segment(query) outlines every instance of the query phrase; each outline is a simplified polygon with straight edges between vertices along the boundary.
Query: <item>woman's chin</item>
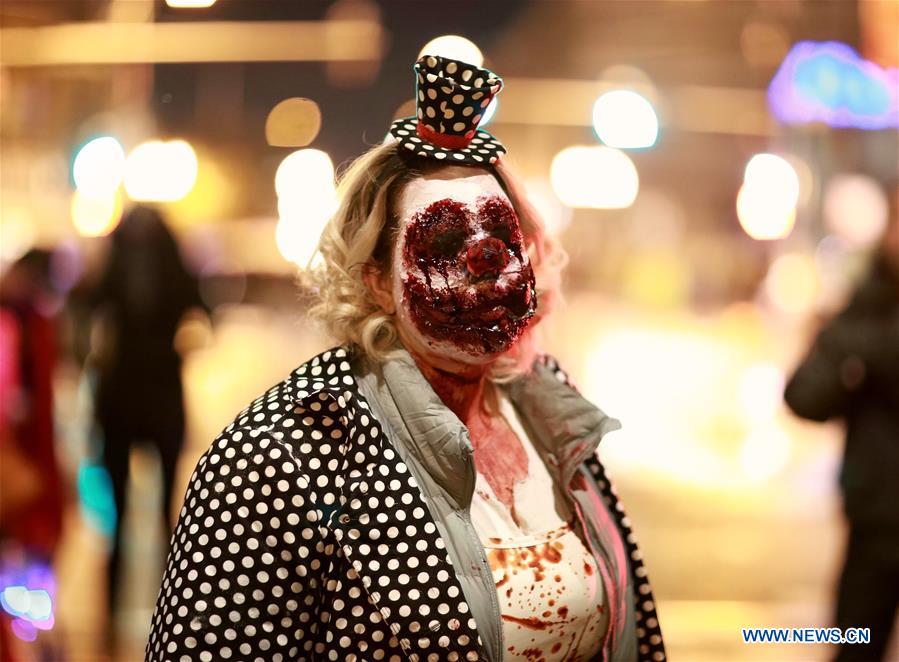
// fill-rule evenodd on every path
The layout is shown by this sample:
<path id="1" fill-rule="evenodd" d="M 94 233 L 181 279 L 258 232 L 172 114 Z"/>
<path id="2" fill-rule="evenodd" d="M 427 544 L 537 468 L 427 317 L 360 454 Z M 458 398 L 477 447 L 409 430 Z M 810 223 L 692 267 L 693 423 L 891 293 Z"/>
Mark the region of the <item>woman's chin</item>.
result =
<path id="1" fill-rule="evenodd" d="M 468 369 L 487 367 L 515 346 L 520 334 L 498 334 L 495 330 L 485 329 L 480 333 L 470 326 L 460 327 L 458 333 L 451 333 L 443 326 L 439 335 L 432 335 L 417 327 L 410 316 L 401 313 L 398 326 L 399 335 L 406 349 L 436 368 L 448 372 L 464 372 Z"/>
<path id="2" fill-rule="evenodd" d="M 489 366 L 509 350 L 515 342 L 492 351 L 479 347 L 466 347 L 445 341 L 433 339 L 421 338 L 427 348 L 424 356 L 431 364 L 440 369 L 449 372 L 461 372 L 466 368 L 481 367 Z"/>

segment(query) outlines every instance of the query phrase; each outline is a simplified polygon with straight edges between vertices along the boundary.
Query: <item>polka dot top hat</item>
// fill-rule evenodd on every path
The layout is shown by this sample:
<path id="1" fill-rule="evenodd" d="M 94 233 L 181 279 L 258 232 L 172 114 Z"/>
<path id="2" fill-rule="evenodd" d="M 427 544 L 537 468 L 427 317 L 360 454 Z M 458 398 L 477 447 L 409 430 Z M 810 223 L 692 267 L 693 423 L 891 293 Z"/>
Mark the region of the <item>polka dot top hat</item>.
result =
<path id="1" fill-rule="evenodd" d="M 504 81 L 491 71 L 460 61 L 433 55 L 424 55 L 415 63 L 417 116 L 395 120 L 388 132 L 404 148 L 419 156 L 449 162 L 476 166 L 494 162 L 506 151 L 503 145 L 488 132 L 477 128 L 494 96 L 502 89 Z"/>

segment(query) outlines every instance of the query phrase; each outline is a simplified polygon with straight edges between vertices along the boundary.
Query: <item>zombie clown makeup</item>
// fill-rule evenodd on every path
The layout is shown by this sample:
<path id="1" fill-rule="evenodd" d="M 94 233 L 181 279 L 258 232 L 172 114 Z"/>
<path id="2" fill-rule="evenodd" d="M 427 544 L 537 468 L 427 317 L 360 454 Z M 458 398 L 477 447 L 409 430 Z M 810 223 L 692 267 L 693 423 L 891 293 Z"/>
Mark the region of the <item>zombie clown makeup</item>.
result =
<path id="1" fill-rule="evenodd" d="M 450 166 L 406 184 L 398 202 L 399 232 L 394 255 L 394 295 L 401 324 L 432 353 L 467 363 L 483 363 L 508 350 L 523 333 L 534 313 L 536 305 L 535 278 L 526 253 L 518 219 L 510 201 L 493 175 L 484 170 Z"/>

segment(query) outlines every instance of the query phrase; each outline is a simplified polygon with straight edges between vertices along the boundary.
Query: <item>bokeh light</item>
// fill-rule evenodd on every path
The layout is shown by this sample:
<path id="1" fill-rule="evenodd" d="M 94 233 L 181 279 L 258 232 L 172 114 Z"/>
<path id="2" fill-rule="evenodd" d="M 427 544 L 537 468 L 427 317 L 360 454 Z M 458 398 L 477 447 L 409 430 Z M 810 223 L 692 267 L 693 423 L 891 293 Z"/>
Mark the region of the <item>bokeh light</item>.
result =
<path id="1" fill-rule="evenodd" d="M 660 470 L 669 478 L 695 485 L 724 486 L 725 458 L 696 433 L 695 421 L 721 405 L 720 388 L 711 386 L 726 378 L 735 359 L 733 348 L 702 331 L 699 326 L 668 325 L 664 328 L 626 324 L 614 325 L 608 332 L 597 332 L 593 346 L 585 345 L 580 385 L 585 395 L 624 423 L 621 433 L 630 443 L 606 446 L 607 459 L 612 453 L 622 465 L 640 466 L 642 471 Z M 646 416 L 647 406 L 653 410 L 653 416 Z M 678 422 L 665 424 L 665 420 Z"/>
<path id="2" fill-rule="evenodd" d="M 332 191 L 321 191 L 318 199 L 314 203 L 308 199 L 286 198 L 279 199 L 279 219 L 276 229 L 276 240 L 279 251 L 284 258 L 302 268 L 314 265 L 313 257 L 322 232 L 337 206 L 337 199 Z"/>
<path id="3" fill-rule="evenodd" d="M 17 259 L 28 251 L 34 245 L 38 232 L 36 225 L 25 207 L 16 206 L 4 208 L 2 216 L 2 241 L 0 241 L 0 258 L 11 261 Z"/>
<path id="4" fill-rule="evenodd" d="M 838 236 L 857 246 L 866 246 L 876 241 L 884 231 L 888 218 L 888 203 L 885 193 L 875 180 L 865 175 L 857 174 L 844 174 L 833 177 L 827 184 L 824 195 L 823 210 L 825 221 L 830 230 Z"/>
<path id="5" fill-rule="evenodd" d="M 220 152 L 214 153 L 205 151 L 198 154 L 198 160 L 202 161 L 203 167 L 199 169 L 194 185 L 188 194 L 182 198 L 167 205 L 170 220 L 174 228 L 186 228 L 230 217 L 234 212 L 240 198 L 242 181 L 233 163 L 229 161 L 226 154 Z"/>
<path id="6" fill-rule="evenodd" d="M 658 118 L 652 104 L 645 98 L 636 92 L 629 90 L 614 90 L 603 94 L 594 103 L 592 118 L 594 130 L 601 141 L 610 147 L 638 149 L 652 147 L 657 139 L 659 128 Z"/>
<path id="7" fill-rule="evenodd" d="M 795 207 L 799 197 L 800 184 L 798 175 L 788 160 L 780 156 L 773 154 L 762 153 L 754 155 L 747 164 L 744 173 L 744 183 L 753 188 L 765 189 L 776 195 L 781 200 L 784 207 Z"/>
<path id="8" fill-rule="evenodd" d="M 87 524 L 108 538 L 114 535 L 116 527 L 116 510 L 111 479 L 105 467 L 98 463 L 82 461 L 78 467 L 76 483 L 81 514 Z"/>
<path id="9" fill-rule="evenodd" d="M 328 154 L 318 149 L 302 149 L 289 154 L 278 167 L 275 177 L 275 188 L 278 195 L 279 220 L 276 229 L 275 237 L 279 251 L 283 257 L 301 267 L 310 265 L 322 231 L 337 206 L 333 164 Z"/>
<path id="10" fill-rule="evenodd" d="M 785 208 L 778 200 L 767 197 L 764 192 L 747 187 L 744 183 L 738 193 L 736 205 L 738 218 L 741 226 L 748 235 L 754 239 L 761 240 L 772 240 L 784 238 L 790 234 L 795 224 L 796 212 L 795 208 Z"/>
<path id="11" fill-rule="evenodd" d="M 79 235 L 86 237 L 98 237 L 108 235 L 118 224 L 121 219 L 123 208 L 122 195 L 117 191 L 105 196 L 94 197 L 83 194 L 80 190 L 76 190 L 72 197 L 70 209 L 73 224 Z"/>
<path id="12" fill-rule="evenodd" d="M 54 606 L 56 601 L 57 585 L 55 574 L 47 561 L 27 556 L 7 552 L 0 567 L 0 608 L 12 617 L 11 624 L 14 635 L 24 641 L 35 641 L 40 630 L 51 630 L 55 624 Z"/>
<path id="13" fill-rule="evenodd" d="M 758 240 L 771 240 L 784 238 L 790 234 L 795 223 L 797 205 L 800 193 L 800 184 L 799 177 L 792 165 L 785 158 L 772 154 L 756 154 L 747 164 L 744 175 L 744 182 L 737 196 L 736 206 L 739 222 L 746 233 L 751 237 Z"/>
<path id="14" fill-rule="evenodd" d="M 322 188 L 334 188 L 334 168 L 330 156 L 323 151 L 311 148 L 298 150 L 288 155 L 277 168 L 275 176 L 275 188 L 277 195 L 281 198 L 304 194 L 315 196 L 316 192 Z"/>
<path id="15" fill-rule="evenodd" d="M 119 186 L 124 176 L 125 162 L 125 155 L 124 150 L 118 140 L 110 136 L 103 136 L 92 140 L 85 144 L 78 152 L 73 163 L 73 178 L 76 188 L 83 193 L 92 197 L 102 197 L 112 194 Z"/>
<path id="16" fill-rule="evenodd" d="M 436 55 L 469 63 L 481 68 L 484 60 L 482 52 L 475 43 L 464 37 L 456 35 L 443 35 L 431 40 L 424 45 L 419 53 L 419 58 L 423 55 Z"/>
<path id="17" fill-rule="evenodd" d="M 138 145 L 127 157 L 124 181 L 126 191 L 131 199 L 137 201 L 162 202 L 172 202 L 185 197 L 192 189 L 196 181 L 198 172 L 198 162 L 194 149 L 184 140 L 163 141 L 153 140 Z"/>
<path id="18" fill-rule="evenodd" d="M 899 126 L 899 69 L 882 67 L 861 57 L 851 46 L 836 41 L 826 42 L 801 41 L 793 45 L 771 82 L 768 91 L 768 101 L 775 118 L 785 123 L 823 122 L 834 127 L 850 127 L 873 130 Z"/>
<path id="19" fill-rule="evenodd" d="M 48 592 L 43 589 L 30 589 L 25 586 L 8 586 L 0 594 L 0 603 L 5 611 L 15 616 L 24 617 L 31 621 L 47 621 L 52 614 L 52 600 Z"/>
<path id="20" fill-rule="evenodd" d="M 788 253 L 777 257 L 771 265 L 764 282 L 765 292 L 768 298 L 780 311 L 790 314 L 806 314 L 815 307 L 820 289 L 820 283 L 813 257 L 800 253 Z"/>
<path id="21" fill-rule="evenodd" d="M 762 362 L 748 366 L 742 376 L 740 383 L 739 399 L 745 418 L 750 421 L 768 420 L 773 419 L 775 415 L 782 407 L 782 396 L 785 384 L 785 377 L 784 370 L 775 363 L 767 362 Z"/>
<path id="22" fill-rule="evenodd" d="M 283 100 L 276 105 L 270 112 L 267 118 L 265 128 L 266 138 L 269 145 L 280 147 L 303 147 L 312 143 L 320 131 L 321 125 L 321 112 L 317 103 L 311 99 L 295 97 Z"/>
<path id="23" fill-rule="evenodd" d="M 635 166 L 628 156 L 619 150 L 613 148 L 600 146 L 573 146 L 564 149 L 555 156 L 551 165 L 550 178 L 553 189 L 561 201 L 572 207 L 606 209 L 626 208 L 633 204 L 639 189 L 639 177 Z"/>
<path id="24" fill-rule="evenodd" d="M 784 469 L 790 457 L 791 447 L 791 440 L 787 434 L 774 424 L 769 424 L 753 428 L 746 437 L 742 444 L 740 454 L 740 467 L 744 474 L 752 480 L 761 481 L 772 477 Z"/>

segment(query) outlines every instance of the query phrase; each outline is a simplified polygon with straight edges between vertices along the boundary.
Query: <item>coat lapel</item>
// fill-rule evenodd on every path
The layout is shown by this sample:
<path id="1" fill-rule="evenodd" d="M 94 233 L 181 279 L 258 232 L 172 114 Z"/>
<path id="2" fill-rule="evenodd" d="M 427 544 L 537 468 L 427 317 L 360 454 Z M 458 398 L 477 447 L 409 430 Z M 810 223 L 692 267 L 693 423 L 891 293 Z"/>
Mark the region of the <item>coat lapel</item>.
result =
<path id="1" fill-rule="evenodd" d="M 330 507 L 320 506 L 325 524 L 364 586 L 370 600 L 411 660 L 442 659 L 476 660 L 480 658 L 480 638 L 446 548 L 414 477 L 386 439 L 381 426 L 350 385 L 352 376 L 344 351 L 334 353 L 334 361 L 324 361 L 317 367 L 322 380 L 312 382 L 306 390 L 296 393 L 297 414 L 326 416 L 329 411 L 341 411 L 339 422 L 346 431 L 342 448 L 343 466 L 333 467 L 336 483 L 340 485 L 339 501 Z"/>

